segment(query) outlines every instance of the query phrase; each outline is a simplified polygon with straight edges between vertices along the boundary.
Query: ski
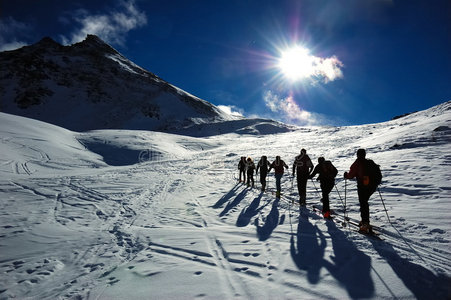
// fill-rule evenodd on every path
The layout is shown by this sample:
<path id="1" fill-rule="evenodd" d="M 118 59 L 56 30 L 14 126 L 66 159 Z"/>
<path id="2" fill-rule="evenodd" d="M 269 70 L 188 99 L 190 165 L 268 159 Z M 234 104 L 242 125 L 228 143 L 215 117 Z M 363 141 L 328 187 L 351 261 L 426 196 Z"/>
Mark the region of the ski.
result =
<path id="1" fill-rule="evenodd" d="M 371 232 L 365 232 L 358 229 L 356 230 L 354 230 L 354 231 L 367 237 L 382 241 L 383 239 L 381 238 L 379 233 L 374 231 L 373 229 Z"/>
<path id="2" fill-rule="evenodd" d="M 328 217 L 324 217 L 322 210 L 322 208 L 317 207 L 314 205 L 301 204 L 299 201 L 295 201 L 294 199 L 291 200 L 285 197 L 282 198 L 285 202 L 291 203 L 290 204 L 298 206 L 301 210 L 304 209 L 309 209 L 314 213 L 319 216 L 325 219 L 326 220 L 333 220 L 334 218 L 335 217 L 331 215 Z"/>
<path id="3" fill-rule="evenodd" d="M 381 235 L 380 232 L 374 230 L 376 226 L 372 226 L 371 232 L 365 232 L 360 230 L 360 226 L 358 222 L 347 217 L 344 220 L 342 215 L 335 215 L 339 218 L 337 219 L 341 219 L 346 225 L 346 223 L 350 225 L 350 229 L 352 225 L 352 230 L 358 233 L 377 240 L 383 240 L 383 238 L 379 235 Z"/>

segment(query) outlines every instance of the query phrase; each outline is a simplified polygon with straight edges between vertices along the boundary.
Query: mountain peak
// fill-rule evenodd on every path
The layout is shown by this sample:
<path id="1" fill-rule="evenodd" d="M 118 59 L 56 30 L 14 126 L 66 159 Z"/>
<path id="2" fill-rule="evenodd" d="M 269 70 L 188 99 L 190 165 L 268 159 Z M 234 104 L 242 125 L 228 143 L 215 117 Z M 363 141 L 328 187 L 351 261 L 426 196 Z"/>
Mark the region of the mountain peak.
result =
<path id="1" fill-rule="evenodd" d="M 87 35 L 84 41 L 82 42 L 86 43 L 100 45 L 109 45 L 97 36 L 93 34 L 87 34 Z"/>
<path id="2" fill-rule="evenodd" d="M 116 54 L 119 52 L 116 50 L 97 36 L 92 34 L 88 34 L 86 38 L 82 41 L 73 45 L 72 47 L 80 49 L 86 49 L 99 51 L 103 51 L 107 53 Z"/>
<path id="3" fill-rule="evenodd" d="M 44 37 L 37 43 L 35 44 L 46 48 L 55 48 L 63 46 L 51 38 L 49 37 Z"/>

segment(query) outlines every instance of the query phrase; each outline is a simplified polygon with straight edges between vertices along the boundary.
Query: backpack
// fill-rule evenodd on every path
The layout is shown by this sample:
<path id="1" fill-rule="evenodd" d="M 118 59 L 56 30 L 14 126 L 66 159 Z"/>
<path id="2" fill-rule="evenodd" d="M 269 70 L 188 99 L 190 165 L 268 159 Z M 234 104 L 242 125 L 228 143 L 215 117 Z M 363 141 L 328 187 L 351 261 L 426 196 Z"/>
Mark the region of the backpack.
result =
<path id="1" fill-rule="evenodd" d="M 310 167 L 313 167 L 313 165 L 308 155 L 307 154 L 303 155 L 301 154 L 295 158 L 295 162 L 294 165 L 296 166 L 296 170 L 298 173 L 299 174 L 305 173 L 309 173 L 310 169 Z"/>
<path id="2" fill-rule="evenodd" d="M 334 179 L 336 176 L 338 172 L 338 171 L 333 165 L 331 162 L 332 161 L 324 161 L 323 165 L 322 166 L 322 171 L 321 176 L 322 176 L 329 179 Z"/>
<path id="3" fill-rule="evenodd" d="M 365 160 L 364 170 L 363 183 L 366 187 L 367 186 L 369 185 L 373 187 L 377 187 L 381 182 L 382 180 L 382 176 L 380 168 L 379 164 L 378 166 L 373 160 L 366 159 L 368 160 Z"/>

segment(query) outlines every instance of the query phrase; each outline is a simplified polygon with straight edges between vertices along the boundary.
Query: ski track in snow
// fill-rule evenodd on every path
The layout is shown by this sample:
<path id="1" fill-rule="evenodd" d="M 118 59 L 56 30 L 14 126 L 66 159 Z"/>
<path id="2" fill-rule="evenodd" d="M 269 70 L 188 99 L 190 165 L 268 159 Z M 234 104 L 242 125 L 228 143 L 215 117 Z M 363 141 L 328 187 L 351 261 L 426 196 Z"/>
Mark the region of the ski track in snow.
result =
<path id="1" fill-rule="evenodd" d="M 66 156 L 21 133 L 3 133 L 0 146 L 16 150 L 0 161 L 1 226 L 0 231 L 0 298 L 78 298 L 101 299 L 142 297 L 155 299 L 181 297 L 190 299 L 333 298 L 394 298 L 445 299 L 450 296 L 451 255 L 449 233 L 450 166 L 449 135 L 436 133 L 427 139 L 428 127 L 438 128 L 435 123 L 426 128 L 413 127 L 424 119 L 401 120 L 386 123 L 342 128 L 304 128 L 292 133 L 263 136 L 228 135 L 198 139 L 169 135 L 175 150 L 168 149 L 155 160 L 138 164 L 108 167 L 94 154 L 67 141 L 74 154 Z M 351 166 L 357 147 L 367 147 L 369 156 L 382 166 L 384 181 L 380 189 L 391 220 L 390 224 L 377 192 L 370 199 L 371 220 L 382 232 L 383 241 L 374 240 L 341 226 L 345 182 L 338 175 L 336 183 L 341 196 L 334 189 L 331 193 L 331 206 L 338 215 L 335 222 L 325 220 L 311 209 L 302 209 L 290 202 L 297 199 L 296 183 L 287 175 L 283 178 L 283 197 L 278 201 L 273 194 L 275 179 L 269 175 L 267 193 L 259 192 L 259 176 L 255 176 L 256 189 L 236 182 L 236 166 L 241 155 L 249 155 L 256 159 L 265 153 L 271 159 L 279 154 L 290 165 L 303 146 L 314 162 L 320 154 L 333 161 L 341 174 Z M 352 219 L 358 221 L 359 212 L 355 182 L 347 181 L 347 212 Z M 317 182 L 308 181 L 308 203 L 318 203 Z M 451 123 L 446 115 L 436 123 Z M 136 133 L 135 138 L 143 141 L 147 135 Z M 105 140 L 112 137 L 106 130 Z M 93 136 L 103 136 L 99 130 Z M 158 148 L 158 138 L 152 141 Z"/>

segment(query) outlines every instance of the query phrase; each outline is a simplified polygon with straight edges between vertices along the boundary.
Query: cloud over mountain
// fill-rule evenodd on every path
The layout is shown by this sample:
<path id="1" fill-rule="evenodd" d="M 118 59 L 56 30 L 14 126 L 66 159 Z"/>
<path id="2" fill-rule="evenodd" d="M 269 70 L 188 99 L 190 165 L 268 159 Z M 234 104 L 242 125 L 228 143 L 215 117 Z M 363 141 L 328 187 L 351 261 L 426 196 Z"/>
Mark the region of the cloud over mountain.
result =
<path id="1" fill-rule="evenodd" d="M 16 38 L 16 34 L 19 32 L 25 32 L 29 29 L 27 25 L 23 23 L 18 21 L 11 17 L 0 19 L 0 51 L 7 51 L 16 49 L 21 47 L 27 45 L 27 43 Z"/>
<path id="2" fill-rule="evenodd" d="M 93 34 L 98 36 L 106 42 L 123 46 L 125 42 L 126 35 L 129 31 L 147 24 L 147 17 L 144 11 L 139 10 L 139 9 L 132 0 L 127 2 L 125 1 L 120 3 L 119 7 L 112 9 L 101 14 L 94 14 L 84 9 L 73 12 L 70 17 L 74 21 L 79 24 L 80 27 L 71 33 L 69 37 L 61 35 L 61 37 L 63 44 L 71 44 L 79 42 L 85 38 L 87 34 Z"/>

